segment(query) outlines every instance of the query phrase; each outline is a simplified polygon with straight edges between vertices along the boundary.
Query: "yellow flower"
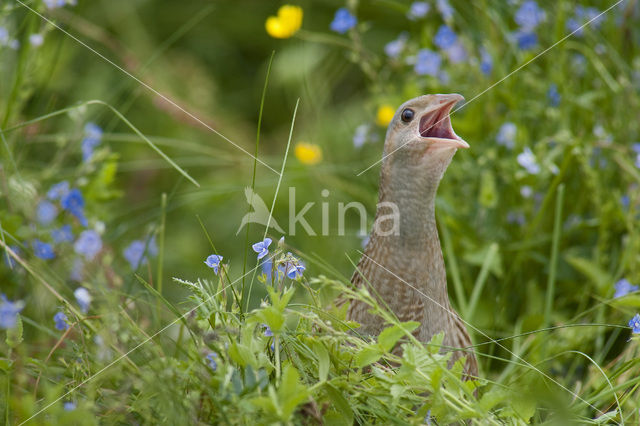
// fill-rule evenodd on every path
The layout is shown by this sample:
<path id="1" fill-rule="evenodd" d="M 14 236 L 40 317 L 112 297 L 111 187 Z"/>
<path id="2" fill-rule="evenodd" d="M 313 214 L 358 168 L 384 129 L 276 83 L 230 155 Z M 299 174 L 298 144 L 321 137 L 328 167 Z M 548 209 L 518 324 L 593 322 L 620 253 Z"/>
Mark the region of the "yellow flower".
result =
<path id="1" fill-rule="evenodd" d="M 386 104 L 382 105 L 378 108 L 376 122 L 379 126 L 384 127 L 388 126 L 392 119 L 396 111 L 390 105 Z"/>
<path id="2" fill-rule="evenodd" d="M 300 29 L 303 17 L 303 9 L 297 6 L 288 5 L 284 5 L 279 8 L 277 16 L 270 16 L 265 23 L 266 30 L 269 35 L 275 38 L 280 38 L 282 39 L 291 37 Z"/>
<path id="3" fill-rule="evenodd" d="M 295 157 L 302 163 L 306 165 L 314 165 L 318 163 L 322 160 L 322 151 L 319 145 L 304 142 L 300 142 L 296 144 L 294 152 Z"/>

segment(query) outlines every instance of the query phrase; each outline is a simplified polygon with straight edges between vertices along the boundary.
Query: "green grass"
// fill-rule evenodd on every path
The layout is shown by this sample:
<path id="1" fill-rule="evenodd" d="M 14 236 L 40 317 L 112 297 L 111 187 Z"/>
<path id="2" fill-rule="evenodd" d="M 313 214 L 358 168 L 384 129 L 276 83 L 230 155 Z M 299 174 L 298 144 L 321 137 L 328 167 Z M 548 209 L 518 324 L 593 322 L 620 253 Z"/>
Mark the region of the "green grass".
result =
<path id="1" fill-rule="evenodd" d="M 274 40 L 264 32 L 264 21 L 278 6 L 261 1 L 205 6 L 196 1 L 136 3 L 100 0 L 48 11 L 40 1 L 23 2 L 69 33 L 63 33 L 18 2 L 0 5 L 0 27 L 21 44 L 17 50 L 0 41 L 0 293 L 25 303 L 15 326 L 0 332 L 0 409 L 5 424 L 249 424 L 425 424 L 489 424 L 638 424 L 639 418 L 640 350 L 627 324 L 640 309 L 640 292 L 614 298 L 615 284 L 623 278 L 640 285 L 640 160 L 635 143 L 640 142 L 640 10 L 636 1 L 624 1 L 604 14 L 602 21 L 561 42 L 576 8 L 572 2 L 538 2 L 547 14 L 536 30 L 538 46 L 522 51 L 512 39 L 518 5 L 484 1 L 472 3 L 452 0 L 454 18 L 444 20 L 433 1 L 425 19 L 407 20 L 409 2 L 376 0 L 348 3 L 360 24 L 342 36 L 328 29 L 336 9 L 344 4 L 303 1 L 303 29 L 290 39 Z M 374 217 L 379 164 L 360 174 L 380 159 L 385 129 L 375 124 L 376 110 L 385 103 L 394 107 L 422 93 L 462 93 L 468 101 L 451 116 L 454 128 L 472 147 L 456 155 L 439 188 L 436 211 L 452 302 L 468 325 L 481 371 L 479 379 L 462 381 L 462 362 L 449 366 L 438 335 L 428 344 L 417 342 L 410 333 L 416 323 L 401 323 L 367 292 L 348 285 L 360 255 L 359 217 L 347 214 L 345 235 L 338 235 L 336 204 L 360 201 Z M 322 228 L 322 203 L 330 207 L 329 235 L 281 235 L 254 223 L 235 235 L 243 215 L 249 211 L 243 196 L 249 186 L 263 199 L 278 223 L 288 226 L 288 188 L 295 187 L 297 211 L 308 202 L 316 203 L 305 217 L 317 232 Z M 64 180 L 83 192 L 88 228 L 54 200 L 58 213 L 49 225 L 38 222 L 37 207 L 52 185 Z M 389 325 L 379 337 L 359 336 L 356 324 L 345 320 L 346 300 L 364 299 Z M 454 64 L 433 43 L 434 34 L 444 22 L 455 31 L 469 58 Z M 423 47 L 442 53 L 447 78 L 416 75 L 411 60 Z M 53 243 L 51 230 L 70 224 L 74 241 L 53 244 L 54 260 L 35 257 L 33 240 Z M 85 229 L 98 231 L 103 248 L 88 260 L 73 246 Z M 105 130 L 89 161 L 83 161 L 81 146 L 87 121 L 96 123 Z M 256 261 L 250 244 L 271 236 L 270 256 L 275 265 L 270 278 Z M 299 141 L 320 145 L 324 160 L 310 167 L 292 155 Z M 123 254 L 133 241 L 141 241 L 147 261 L 133 268 Z M 302 261 L 306 268 L 300 279 L 280 278 L 276 265 Z M 398 60 L 385 56 L 383 47 L 405 30 L 408 38 Z M 88 312 L 83 313 L 73 293 L 81 285 L 93 296 Z M 511 147 L 500 141 L 500 128 L 509 121 L 517 128 Z M 540 170 L 534 174 L 521 165 L 524 148 L 530 148 Z M 351 143 L 357 126 L 369 125 L 367 142 L 359 149 Z M 225 256 L 217 275 L 202 262 L 213 252 Z M 493 69 L 486 75 L 479 69 L 481 47 L 493 57 Z M 69 329 L 57 331 L 52 317 L 59 311 L 67 314 Z M 593 0 L 586 5 L 605 11 L 615 3 Z M 546 92 L 555 83 L 561 98 L 555 105 Z M 30 34 L 44 34 L 43 46 L 29 44 Z M 71 279 L 77 259 L 82 259 L 82 278 Z M 402 356 L 389 352 L 397 344 L 404 345 Z M 215 370 L 206 357 L 215 353 Z"/>

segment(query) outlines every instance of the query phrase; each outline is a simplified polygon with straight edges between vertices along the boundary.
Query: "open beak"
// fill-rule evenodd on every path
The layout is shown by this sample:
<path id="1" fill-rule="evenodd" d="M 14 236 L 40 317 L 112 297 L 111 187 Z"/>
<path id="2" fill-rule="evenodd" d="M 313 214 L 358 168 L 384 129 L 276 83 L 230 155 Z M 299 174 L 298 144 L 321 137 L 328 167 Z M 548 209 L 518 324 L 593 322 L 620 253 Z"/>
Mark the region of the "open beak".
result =
<path id="1" fill-rule="evenodd" d="M 425 112 L 420 119 L 419 128 L 420 135 L 424 138 L 428 138 L 433 148 L 469 148 L 469 144 L 465 141 L 456 135 L 452 128 L 451 121 L 449 115 L 453 106 L 464 99 L 460 94 L 439 94 L 435 96 L 439 99 L 439 104 Z"/>

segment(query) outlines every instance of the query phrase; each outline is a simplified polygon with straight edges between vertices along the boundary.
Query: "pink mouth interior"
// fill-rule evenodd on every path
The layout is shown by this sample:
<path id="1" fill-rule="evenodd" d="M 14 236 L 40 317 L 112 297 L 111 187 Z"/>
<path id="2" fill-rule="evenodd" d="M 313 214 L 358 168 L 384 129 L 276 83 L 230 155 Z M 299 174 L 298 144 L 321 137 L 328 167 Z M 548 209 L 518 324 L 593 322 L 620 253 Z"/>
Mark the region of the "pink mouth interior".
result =
<path id="1" fill-rule="evenodd" d="M 431 111 L 421 117 L 419 129 L 421 136 L 426 138 L 459 139 L 453 131 L 450 120 L 449 113 L 453 104 L 450 104 Z"/>

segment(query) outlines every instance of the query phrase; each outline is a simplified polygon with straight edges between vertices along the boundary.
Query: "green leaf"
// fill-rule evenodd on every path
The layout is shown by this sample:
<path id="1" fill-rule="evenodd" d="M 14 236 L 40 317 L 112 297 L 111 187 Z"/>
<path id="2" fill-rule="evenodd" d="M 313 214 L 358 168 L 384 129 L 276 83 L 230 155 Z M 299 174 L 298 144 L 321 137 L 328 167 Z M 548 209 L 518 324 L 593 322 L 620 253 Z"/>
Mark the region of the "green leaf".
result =
<path id="1" fill-rule="evenodd" d="M 356 366 L 359 368 L 369 365 L 376 361 L 382 356 L 383 352 L 381 349 L 373 346 L 370 346 L 363 349 L 356 355 L 355 360 Z"/>
<path id="2" fill-rule="evenodd" d="M 288 421 L 298 405 L 307 400 L 309 393 L 307 387 L 300 383 L 298 370 L 290 364 L 287 364 L 284 368 L 282 377 L 282 381 L 278 390 L 278 397 L 282 410 L 282 415 L 281 420 Z"/>
<path id="3" fill-rule="evenodd" d="M 320 382 L 323 382 L 327 380 L 330 367 L 330 360 L 328 351 L 322 342 L 315 342 L 313 346 L 314 351 L 318 359 L 318 377 Z"/>
<path id="4" fill-rule="evenodd" d="M 335 409 L 341 416 L 345 420 L 344 424 L 353 425 L 353 411 L 349 402 L 338 389 L 331 385 L 326 385 L 324 389 L 327 395 L 331 400 Z M 334 424 L 332 423 L 327 423 L 328 424 Z"/>
<path id="5" fill-rule="evenodd" d="M 603 414 L 595 419 L 596 424 L 609 424 L 615 420 L 618 415 L 618 410 L 614 410 Z"/>
<path id="6" fill-rule="evenodd" d="M 5 371 L 5 372 L 10 370 L 13 364 L 13 362 L 11 359 L 5 358 L 0 358 L 0 370 Z"/>
<path id="7" fill-rule="evenodd" d="M 530 421 L 529 420 L 535 413 L 537 401 L 526 395 L 519 395 L 516 393 L 511 396 L 512 404 L 516 415 L 526 422 Z"/>
<path id="8" fill-rule="evenodd" d="M 608 290 L 610 285 L 614 280 L 612 276 L 601 268 L 595 263 L 589 260 L 567 254 L 564 259 L 577 270 L 588 278 L 596 287 L 601 295 L 605 295 Z"/>
<path id="9" fill-rule="evenodd" d="M 623 306 L 627 306 L 631 307 L 640 308 L 640 294 L 630 294 L 625 296 L 616 298 L 611 301 L 612 305 Z"/>
<path id="10" fill-rule="evenodd" d="M 384 351 L 387 352 L 391 351 L 399 339 L 410 333 L 418 327 L 420 326 L 420 322 L 410 321 L 406 322 L 386 328 L 379 334 L 378 338 L 378 342 Z"/>
<path id="11" fill-rule="evenodd" d="M 233 361 L 237 363 L 239 366 L 246 367 L 247 365 L 251 365 L 257 368 L 257 360 L 254 355 L 251 351 L 250 348 L 244 345 L 235 342 L 230 345 L 229 350 L 229 355 Z"/>

